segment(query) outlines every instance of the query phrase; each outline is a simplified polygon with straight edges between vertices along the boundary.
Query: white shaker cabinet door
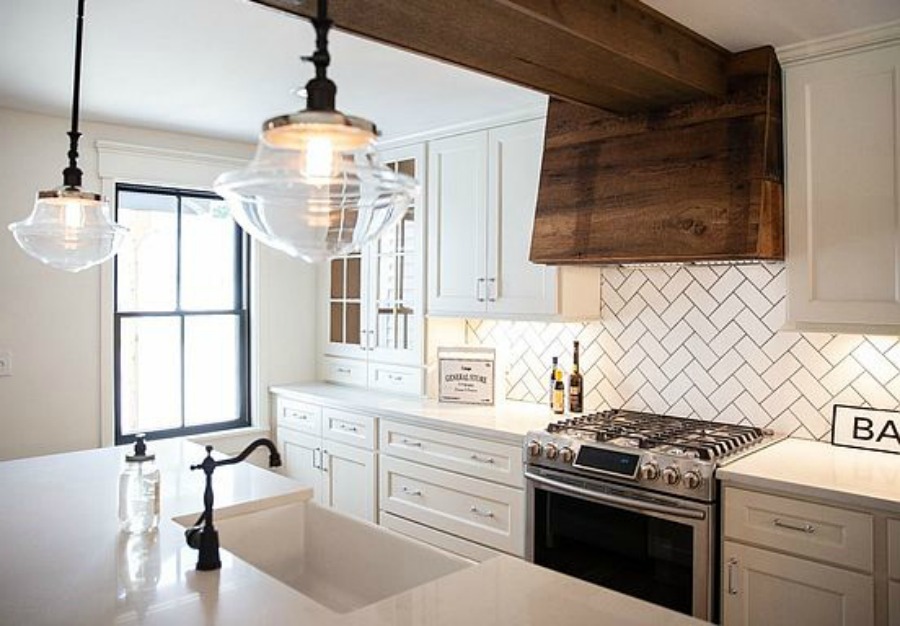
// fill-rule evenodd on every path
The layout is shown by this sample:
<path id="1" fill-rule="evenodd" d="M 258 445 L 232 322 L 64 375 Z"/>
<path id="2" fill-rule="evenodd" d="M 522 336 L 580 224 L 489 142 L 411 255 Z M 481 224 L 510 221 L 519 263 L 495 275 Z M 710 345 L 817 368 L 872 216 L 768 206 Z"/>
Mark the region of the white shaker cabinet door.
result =
<path id="1" fill-rule="evenodd" d="M 868 332 L 888 332 L 900 329 L 900 152 L 896 149 L 900 138 L 900 96 L 897 89 L 897 77 L 900 70 L 900 44 L 785 67 L 787 185 L 788 275 L 788 324 L 799 329 Z"/>
<path id="2" fill-rule="evenodd" d="M 323 496 L 324 504 L 342 513 L 372 522 L 376 521 L 377 514 L 376 501 L 377 477 L 376 453 L 325 440 L 324 442 L 322 470 L 323 482 Z"/>
<path id="3" fill-rule="evenodd" d="M 319 468 L 322 450 L 320 437 L 301 433 L 285 428 L 279 428 L 277 432 L 277 442 L 282 460 L 282 473 L 306 486 L 312 487 L 314 491 L 314 500 L 320 504 L 324 503 L 323 494 L 322 472 Z"/>
<path id="4" fill-rule="evenodd" d="M 723 553 L 722 592 L 722 626 L 855 626 L 872 624 L 874 619 L 874 584 L 873 577 L 782 554 L 725 541 Z"/>
<path id="5" fill-rule="evenodd" d="M 489 173 L 487 290 L 488 310 L 495 313 L 520 315 L 535 314 L 544 316 L 557 314 L 557 268 L 534 264 L 529 260 L 544 141 L 544 119 L 490 129 L 488 134 L 489 150 Z"/>
<path id="6" fill-rule="evenodd" d="M 428 148 L 428 313 L 449 314 L 463 314 L 485 310 L 487 297 L 486 255 L 487 167 L 487 132 L 475 132 L 430 142 Z"/>

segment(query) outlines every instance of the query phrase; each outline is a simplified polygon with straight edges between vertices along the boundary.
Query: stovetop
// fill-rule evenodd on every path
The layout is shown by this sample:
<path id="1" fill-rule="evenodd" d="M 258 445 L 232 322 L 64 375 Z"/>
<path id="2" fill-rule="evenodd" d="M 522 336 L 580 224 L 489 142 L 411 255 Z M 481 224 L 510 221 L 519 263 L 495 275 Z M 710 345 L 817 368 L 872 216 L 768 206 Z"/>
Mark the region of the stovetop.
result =
<path id="1" fill-rule="evenodd" d="M 639 412 L 610 410 L 602 412 L 574 417 L 549 424 L 546 432 L 564 434 L 586 441 L 608 442 L 622 447 L 646 449 L 666 452 L 670 454 L 709 461 L 725 456 L 729 453 L 740 449 L 765 436 L 766 432 L 759 428 L 719 423 Z"/>
<path id="2" fill-rule="evenodd" d="M 772 432 L 760 428 L 623 410 L 610 410 L 596 413 L 575 416 L 549 424 L 545 430 L 529 432 L 525 458 L 530 467 L 539 467 L 637 486 L 644 489 L 712 502 L 716 495 L 714 472 L 717 466 L 758 447 L 764 442 L 776 440 Z"/>

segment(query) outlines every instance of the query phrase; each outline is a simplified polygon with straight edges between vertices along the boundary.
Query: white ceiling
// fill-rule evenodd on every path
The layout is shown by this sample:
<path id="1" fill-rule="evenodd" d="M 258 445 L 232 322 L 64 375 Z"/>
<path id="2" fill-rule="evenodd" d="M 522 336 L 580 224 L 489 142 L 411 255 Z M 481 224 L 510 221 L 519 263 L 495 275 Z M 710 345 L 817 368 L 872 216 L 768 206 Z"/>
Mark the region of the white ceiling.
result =
<path id="1" fill-rule="evenodd" d="M 301 108 L 304 102 L 290 93 L 309 78 L 312 69 L 298 60 L 313 48 L 313 33 L 308 23 L 240 0 L 87 0 L 82 108 L 84 119 L 122 123 L 253 142 L 263 119 Z M 332 34 L 332 76 L 338 85 L 338 108 L 377 121 L 387 139 L 542 105 L 542 95 L 430 60 L 339 33 Z M 900 18 L 900 0 L 647 0 L 650 5 L 733 51 L 768 43 L 780 46 Z M 0 0 L 0 105 L 67 116 L 70 97 L 75 0 Z"/>

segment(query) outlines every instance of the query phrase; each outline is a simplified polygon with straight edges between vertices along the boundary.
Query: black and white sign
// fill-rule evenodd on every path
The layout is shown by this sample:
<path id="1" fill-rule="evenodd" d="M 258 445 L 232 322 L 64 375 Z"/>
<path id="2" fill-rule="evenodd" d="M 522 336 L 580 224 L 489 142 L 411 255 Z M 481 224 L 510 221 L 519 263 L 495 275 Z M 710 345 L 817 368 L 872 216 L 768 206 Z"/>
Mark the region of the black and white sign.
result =
<path id="1" fill-rule="evenodd" d="M 834 405 L 832 432 L 832 445 L 895 453 L 900 454 L 900 412 L 843 405 Z"/>
<path id="2" fill-rule="evenodd" d="M 494 405 L 494 374 L 495 354 L 493 349 L 465 347 L 452 349 L 438 348 L 440 386 L 439 387 L 439 401 L 486 405 Z"/>

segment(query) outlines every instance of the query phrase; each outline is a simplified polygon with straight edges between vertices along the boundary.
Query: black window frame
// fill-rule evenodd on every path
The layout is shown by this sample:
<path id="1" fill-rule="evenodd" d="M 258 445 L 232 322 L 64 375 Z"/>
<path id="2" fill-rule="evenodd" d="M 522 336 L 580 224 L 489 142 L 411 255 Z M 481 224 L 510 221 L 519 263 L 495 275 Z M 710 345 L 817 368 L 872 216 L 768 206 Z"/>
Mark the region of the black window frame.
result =
<path id="1" fill-rule="evenodd" d="M 191 198 L 222 201 L 221 197 L 214 193 L 192 189 L 116 182 L 114 212 L 118 216 L 120 192 L 129 192 L 173 196 L 177 198 L 177 234 L 176 305 L 174 311 L 120 311 L 118 297 L 118 257 L 114 257 L 113 270 L 114 377 L 114 423 L 116 445 L 134 443 L 136 433 L 126 434 L 122 433 L 121 410 L 121 320 L 127 318 L 175 318 L 180 320 L 181 398 L 181 427 L 146 432 L 150 439 L 163 439 L 247 427 L 251 425 L 250 403 L 251 359 L 250 326 L 250 244 L 248 235 L 235 223 L 235 305 L 233 309 L 181 310 L 181 292 L 182 202 L 184 198 Z M 238 363 L 239 417 L 233 420 L 190 426 L 184 425 L 185 385 L 185 321 L 188 317 L 222 315 L 237 316 L 239 322 Z"/>

